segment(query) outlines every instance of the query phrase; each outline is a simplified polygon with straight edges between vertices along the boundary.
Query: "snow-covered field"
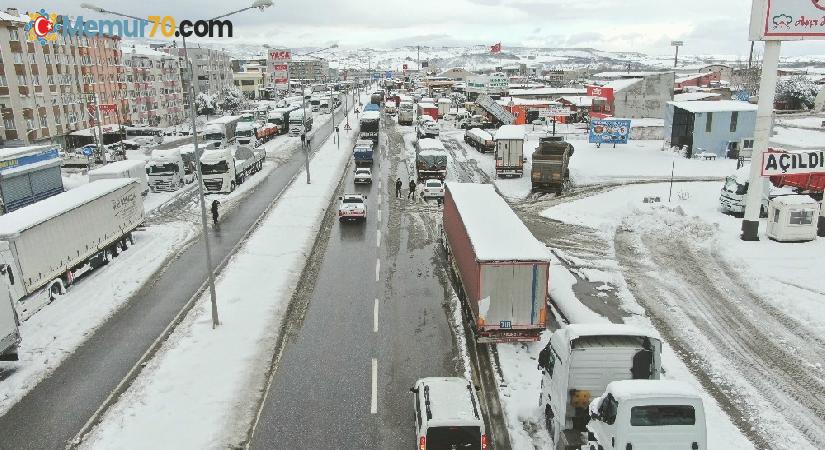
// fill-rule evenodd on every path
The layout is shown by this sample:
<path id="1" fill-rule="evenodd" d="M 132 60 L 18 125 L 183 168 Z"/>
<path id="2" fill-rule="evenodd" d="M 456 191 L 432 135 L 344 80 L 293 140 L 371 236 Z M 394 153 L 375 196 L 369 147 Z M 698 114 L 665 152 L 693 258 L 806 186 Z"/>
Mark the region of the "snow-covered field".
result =
<path id="1" fill-rule="evenodd" d="M 95 329 L 127 302 L 152 274 L 161 268 L 168 256 L 196 234 L 193 225 L 179 222 L 155 226 L 134 233 L 135 245 L 123 252 L 107 266 L 99 268 L 87 278 L 81 280 L 53 303 L 45 307 L 20 326 L 22 341 L 19 353 L 21 359 L 16 362 L 0 363 L 0 367 L 11 372 L 0 384 L 0 416 L 6 412 L 30 390 L 53 371 L 91 335 Z"/>
<path id="2" fill-rule="evenodd" d="M 224 448 L 238 445 L 244 438 L 248 425 L 254 417 L 256 404 L 280 329 L 280 323 L 342 171 L 350 156 L 349 152 L 340 151 L 330 138 L 312 159 L 311 168 L 314 182 L 307 186 L 299 174 L 217 280 L 217 288 L 221 325 L 212 330 L 209 294 L 203 296 L 131 386 L 84 441 L 84 448 L 132 448 L 137 441 L 144 448 Z M 260 267 L 271 267 L 271 277 L 260 278 Z M 345 139 L 342 147 L 351 147 L 352 134 Z"/>

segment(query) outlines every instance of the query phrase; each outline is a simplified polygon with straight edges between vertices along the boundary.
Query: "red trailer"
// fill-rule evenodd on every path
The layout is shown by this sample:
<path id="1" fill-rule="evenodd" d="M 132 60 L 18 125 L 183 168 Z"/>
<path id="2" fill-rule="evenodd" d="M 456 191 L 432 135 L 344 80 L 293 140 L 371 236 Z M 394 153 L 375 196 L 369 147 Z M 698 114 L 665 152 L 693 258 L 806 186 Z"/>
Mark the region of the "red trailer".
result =
<path id="1" fill-rule="evenodd" d="M 418 103 L 418 115 L 428 115 L 434 119 L 432 120 L 437 120 L 439 116 L 438 115 L 438 109 L 437 105 L 430 103 Z"/>
<path id="2" fill-rule="evenodd" d="M 545 245 L 537 240 L 490 184 L 447 183 L 443 211 L 442 238 L 449 266 L 457 282 L 457 291 L 479 343 L 490 343 L 524 341 L 537 341 L 545 326 L 549 276 L 550 255 Z"/>
<path id="3" fill-rule="evenodd" d="M 277 125 L 267 123 L 257 129 L 256 136 L 259 142 L 266 142 L 278 134 L 278 129 Z"/>

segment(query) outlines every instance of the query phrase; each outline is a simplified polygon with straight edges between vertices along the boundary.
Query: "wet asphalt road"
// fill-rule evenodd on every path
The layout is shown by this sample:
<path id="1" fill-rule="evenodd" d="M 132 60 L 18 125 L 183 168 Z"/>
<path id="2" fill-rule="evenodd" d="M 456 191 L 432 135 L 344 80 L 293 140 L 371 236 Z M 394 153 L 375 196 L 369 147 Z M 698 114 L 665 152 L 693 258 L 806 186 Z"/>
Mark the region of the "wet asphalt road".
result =
<path id="1" fill-rule="evenodd" d="M 253 449 L 339 448 L 366 449 L 415 447 L 415 435 L 409 389 L 419 377 L 456 375 L 462 371 L 449 318 L 449 299 L 441 270 L 437 270 L 437 220 L 441 213 L 437 207 L 394 198 L 394 180 L 396 176 L 409 180 L 407 169 L 397 161 L 404 144 L 399 135 L 382 128 L 380 156 L 373 168 L 374 184 L 370 187 L 353 187 L 351 166 L 343 185 L 344 192 L 362 192 L 368 195 L 368 219 L 365 223 L 331 224 L 327 245 L 318 249 L 319 269 L 313 287 L 307 294 L 308 308 L 304 316 L 286 320 L 303 320 L 293 337 L 287 341 L 250 444 Z M 373 363 L 377 369 L 373 377 Z"/>
<path id="2" fill-rule="evenodd" d="M 121 309 L 106 322 L 47 378 L 42 381 L 6 414 L 0 418 L 0 450 L 40 449 L 62 449 L 76 434 L 203 283 L 206 277 L 203 263 L 205 256 L 201 234 L 194 242 L 178 254 Z M 209 229 L 213 260 L 216 265 L 228 255 L 235 245 L 304 164 L 304 154 L 295 150 L 289 159 L 272 172 L 245 196 L 241 204 L 221 219 L 219 227 Z M 313 147 L 319 146 L 332 130 L 328 127 L 313 128 Z M 296 148 L 299 143 L 297 138 L 280 137 L 294 140 Z M 86 282 L 94 282 L 94 277 L 90 277 Z"/>

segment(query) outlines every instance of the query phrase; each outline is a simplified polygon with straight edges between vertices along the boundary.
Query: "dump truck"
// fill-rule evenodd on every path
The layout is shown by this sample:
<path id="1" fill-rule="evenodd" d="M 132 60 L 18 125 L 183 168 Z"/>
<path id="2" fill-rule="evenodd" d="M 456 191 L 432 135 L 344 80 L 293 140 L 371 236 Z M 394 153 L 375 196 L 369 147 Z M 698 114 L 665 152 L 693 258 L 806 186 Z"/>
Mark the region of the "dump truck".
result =
<path id="1" fill-rule="evenodd" d="M 448 159 L 447 152 L 442 143 L 439 139 L 426 138 L 424 139 L 419 139 L 416 145 L 416 163 L 417 181 L 422 182 L 428 179 L 434 179 L 445 180 L 447 172 L 447 161 Z"/>
<path id="2" fill-rule="evenodd" d="M 548 136 L 540 139 L 539 145 L 532 155 L 531 184 L 533 191 L 554 192 L 561 195 L 566 183 L 570 178 L 569 169 L 569 160 L 574 152 L 574 147 L 564 140 L 562 136 Z"/>
<path id="3" fill-rule="evenodd" d="M 449 271 L 453 277 L 465 314 L 478 343 L 524 342 L 539 340 L 540 334 L 545 328 L 550 263 L 551 258 L 546 246 L 536 239 L 491 184 L 447 183 L 442 217 L 441 240 L 445 251 Z"/>

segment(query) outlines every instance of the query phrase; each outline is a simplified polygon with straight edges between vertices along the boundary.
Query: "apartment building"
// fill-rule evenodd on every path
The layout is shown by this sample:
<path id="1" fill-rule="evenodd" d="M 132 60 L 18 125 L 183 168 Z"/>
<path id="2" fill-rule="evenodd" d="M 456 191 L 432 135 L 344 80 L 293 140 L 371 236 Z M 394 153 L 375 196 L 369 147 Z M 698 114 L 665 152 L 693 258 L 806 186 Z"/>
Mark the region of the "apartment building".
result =
<path id="1" fill-rule="evenodd" d="M 307 58 L 295 57 L 289 62 L 289 78 L 293 80 L 325 80 L 329 78 L 330 73 L 328 61 L 322 59 L 306 57 Z"/>
<path id="2" fill-rule="evenodd" d="M 167 53 L 158 51 L 145 46 L 135 45 L 124 50 L 123 56 L 126 73 L 127 96 L 129 101 L 129 108 L 126 115 L 126 125 L 144 125 L 156 127 L 165 127 L 181 123 L 185 118 L 182 88 L 180 59 Z"/>
<path id="3" fill-rule="evenodd" d="M 188 54 L 193 64 L 194 76 L 197 91 L 214 95 L 220 94 L 223 89 L 232 86 L 233 82 L 232 68 L 232 57 L 225 51 L 197 47 L 188 49 Z M 183 103 L 188 105 L 190 88 L 190 77 L 184 55 L 184 49 L 176 47 L 158 48 L 158 50 L 177 56 L 180 60 L 181 68 L 181 79 L 183 90 Z"/>
<path id="4" fill-rule="evenodd" d="M 248 98 L 253 99 L 261 98 L 264 88 L 266 66 L 256 63 L 246 63 L 239 68 L 242 70 L 233 72 L 233 77 L 234 85 L 239 88 L 244 95 Z"/>
<path id="5" fill-rule="evenodd" d="M 52 142 L 66 146 L 69 135 L 95 126 L 96 102 L 101 104 L 101 121 L 103 125 L 115 125 L 121 122 L 127 107 L 125 76 L 119 37 L 59 37 L 55 42 L 44 44 L 29 42 L 23 27 L 29 18 L 12 7 L 0 12 L 0 114 L 3 120 L 0 135 L 3 145 L 27 145 L 43 142 Z"/>

